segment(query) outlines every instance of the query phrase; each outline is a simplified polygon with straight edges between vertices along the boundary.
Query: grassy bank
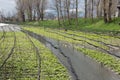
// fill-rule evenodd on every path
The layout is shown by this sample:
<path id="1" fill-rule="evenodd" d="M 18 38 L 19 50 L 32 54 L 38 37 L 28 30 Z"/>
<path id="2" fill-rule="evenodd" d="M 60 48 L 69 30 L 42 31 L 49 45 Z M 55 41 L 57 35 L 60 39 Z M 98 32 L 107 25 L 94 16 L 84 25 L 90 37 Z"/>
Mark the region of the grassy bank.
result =
<path id="1" fill-rule="evenodd" d="M 120 20 L 119 18 L 117 18 L 115 19 L 110 23 L 105 24 L 103 20 L 104 19 L 94 19 L 93 21 L 90 19 L 79 19 L 78 27 L 77 25 L 76 27 L 75 20 L 71 20 L 71 25 L 68 25 L 68 22 L 66 21 L 60 26 L 58 25 L 58 21 L 56 20 L 51 20 L 39 21 L 35 22 L 37 21 L 30 22 L 26 22 L 21 24 L 26 25 L 39 26 L 43 27 L 47 28 L 45 27 L 54 28 L 60 28 L 64 29 L 77 30 L 89 32 L 98 32 L 105 33 L 112 32 L 114 34 L 118 34 L 120 30 L 120 24 L 119 26 Z"/>

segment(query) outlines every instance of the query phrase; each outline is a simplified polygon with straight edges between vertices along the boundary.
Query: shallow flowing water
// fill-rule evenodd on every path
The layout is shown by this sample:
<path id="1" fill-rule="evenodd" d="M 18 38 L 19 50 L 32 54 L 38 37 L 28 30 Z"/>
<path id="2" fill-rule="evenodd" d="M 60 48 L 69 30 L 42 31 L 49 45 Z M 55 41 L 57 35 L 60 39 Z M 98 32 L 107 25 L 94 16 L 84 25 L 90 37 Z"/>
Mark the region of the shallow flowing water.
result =
<path id="1" fill-rule="evenodd" d="M 80 52 L 78 52 L 75 48 L 74 50 L 74 46 L 70 44 L 59 41 L 54 40 L 43 36 L 37 34 L 30 31 L 24 31 L 23 29 L 23 32 L 28 34 L 41 42 L 47 46 L 45 47 L 48 47 L 57 57 L 62 64 L 67 68 L 69 73 L 70 73 L 71 77 L 72 80 L 120 80 L 120 76 L 117 74 L 116 74 L 106 67 L 101 63 L 98 63 L 94 60 Z"/>

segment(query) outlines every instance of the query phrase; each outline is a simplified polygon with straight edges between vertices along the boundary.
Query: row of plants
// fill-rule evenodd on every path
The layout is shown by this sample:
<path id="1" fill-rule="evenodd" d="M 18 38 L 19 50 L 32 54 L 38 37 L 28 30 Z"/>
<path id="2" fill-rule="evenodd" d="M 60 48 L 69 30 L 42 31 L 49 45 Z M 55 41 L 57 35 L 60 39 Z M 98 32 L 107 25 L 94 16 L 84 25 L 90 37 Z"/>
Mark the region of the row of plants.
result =
<path id="1" fill-rule="evenodd" d="M 105 67 L 109 68 L 118 74 L 120 74 L 120 59 L 118 59 L 111 55 L 107 54 L 97 51 L 84 48 L 76 47 L 77 50 L 83 53 L 88 56 L 89 56 L 93 59 L 98 62 L 102 65 L 107 66 Z"/>
<path id="2" fill-rule="evenodd" d="M 0 73 L 1 74 L 0 77 L 1 80 L 15 80 L 13 79 L 18 80 L 38 80 L 36 79 L 42 80 L 68 80 L 70 79 L 66 69 L 61 65 L 55 56 L 51 53 L 49 49 L 48 49 L 42 44 L 38 41 L 28 36 L 28 35 L 21 32 L 15 32 L 16 38 L 16 43 L 14 51 L 10 58 L 8 59 L 5 65 L 1 68 Z M 40 70 L 40 76 L 39 75 L 39 71 L 38 60 L 41 60 L 40 63 L 41 61 L 40 67 L 41 65 Z M 37 54 L 36 49 L 37 48 L 38 49 L 40 56 L 41 59 L 38 59 L 38 58 Z M 7 36 L 7 38 L 11 38 L 11 36 Z M 13 41 L 14 40 L 10 41 L 12 43 Z M 11 34 L 13 33 L 8 33 Z M 35 49 L 35 45 L 36 47 Z M 38 78 L 40 77 L 40 79 Z"/>
<path id="3" fill-rule="evenodd" d="M 0 32 L 1 37 L 0 38 L 0 43 L 2 43 L 2 40 L 3 42 L 6 34 L 6 32 Z"/>
<path id="4" fill-rule="evenodd" d="M 77 50 L 80 50 L 78 51 L 85 53 L 83 54 L 87 55 L 96 60 L 102 64 L 110 68 L 112 69 L 110 70 L 113 70 L 118 73 L 120 74 L 120 59 L 113 56 L 109 54 L 104 53 L 96 50 L 86 49 L 88 48 L 83 48 L 76 46 L 75 46 Z M 35 33 L 43 35 L 47 37 L 53 38 L 57 40 L 67 41 L 70 42 L 70 41 L 71 40 L 71 42 L 75 42 L 73 43 L 77 42 L 77 41 L 66 38 L 66 37 L 61 36 L 54 33 L 47 32 L 47 31 L 41 28 L 34 28 L 30 27 L 32 28 L 28 27 L 30 28 L 26 27 L 28 28 L 23 28 L 34 32 L 35 32 Z"/>
<path id="5" fill-rule="evenodd" d="M 39 28 L 29 27 L 24 27 L 25 31 L 26 30 L 32 31 L 43 36 L 45 36 L 49 38 L 52 38 L 58 40 L 72 43 L 76 43 L 83 44 L 83 41 L 76 41 L 72 39 L 66 37 L 53 33 L 47 32 L 44 28 L 40 28 L 39 30 Z"/>
<path id="6" fill-rule="evenodd" d="M 14 34 L 15 33 L 11 32 L 12 33 L 6 32 L 6 34 L 4 38 L 0 43 L 0 66 L 1 66 L 3 62 L 8 56 L 9 52 L 10 52 L 12 47 L 14 46 L 14 41 L 13 43 L 14 39 Z"/>
<path id="7" fill-rule="evenodd" d="M 78 36 L 82 36 L 87 38 L 90 39 L 97 40 L 98 41 L 105 42 L 107 44 L 117 45 L 120 46 L 120 42 L 119 44 L 120 39 L 118 38 L 113 37 L 108 35 L 101 35 L 103 34 L 99 35 L 101 34 L 88 33 L 84 32 L 73 31 L 69 30 L 71 31 L 67 31 L 66 33 L 71 34 Z M 62 30 L 62 32 L 63 32 L 63 31 Z"/>
<path id="8" fill-rule="evenodd" d="M 84 47 L 90 49 L 95 50 L 106 53 L 113 55 L 117 57 L 119 57 L 119 54 L 114 54 L 116 53 L 114 52 L 119 53 L 118 50 L 120 47 L 119 45 L 116 45 L 112 44 L 112 41 L 110 44 L 106 43 L 103 41 L 98 41 L 89 39 L 83 38 L 76 36 L 69 35 L 59 31 L 60 30 L 57 30 L 53 29 L 53 30 L 49 28 L 43 29 L 45 28 L 39 28 L 29 27 L 31 28 L 27 28 L 25 29 L 30 30 L 34 32 L 34 31 L 39 34 L 49 37 L 53 38 L 57 40 L 60 40 L 69 42 L 81 47 Z"/>
<path id="9" fill-rule="evenodd" d="M 37 48 L 38 46 L 39 52 L 40 50 L 41 62 L 41 71 L 42 69 L 41 74 L 41 80 L 70 80 L 70 77 L 69 76 L 66 68 L 62 66 L 55 55 L 54 56 L 52 52 L 51 54 L 51 51 L 45 47 L 45 46 L 35 39 L 32 38 L 32 40 L 35 44 Z"/>
<path id="10" fill-rule="evenodd" d="M 94 46 L 94 45 L 98 47 L 102 48 L 106 50 L 110 50 L 108 49 L 110 48 L 105 45 L 101 44 L 98 42 L 96 42 L 92 40 L 87 39 L 82 37 L 78 37 L 76 36 L 70 35 L 63 33 L 53 30 L 54 31 L 48 31 L 59 35 L 60 35 L 71 38 L 72 39 L 78 40 L 79 41 L 83 41 Z"/>
<path id="11" fill-rule="evenodd" d="M 24 29 L 29 30 L 42 35 L 45 36 L 58 40 L 65 41 L 76 44 L 87 45 L 85 46 L 90 45 L 91 45 L 95 47 L 101 48 L 105 50 L 109 50 L 109 47 L 106 46 L 97 42 L 92 41 L 85 39 L 73 36 L 69 36 L 69 35 L 62 33 L 61 33 L 57 32 L 59 33 L 49 32 L 48 29 L 40 28 L 28 27 L 24 27 Z"/>
<path id="12" fill-rule="evenodd" d="M 4 31 L 2 27 L 0 29 L 0 39 L 1 41 L 3 34 L 4 36 Z"/>
<path id="13" fill-rule="evenodd" d="M 0 32 L 0 41 L 1 41 L 3 33 L 4 32 Z"/>
<path id="14" fill-rule="evenodd" d="M 81 32 L 69 30 L 68 31 L 57 29 L 53 29 L 55 30 L 48 28 L 47 27 L 48 30 L 53 31 L 59 32 L 62 33 L 76 37 L 81 38 L 87 39 L 100 42 L 104 42 L 104 43 L 118 46 L 120 45 L 119 40 L 120 42 L 120 39 L 118 38 L 113 37 L 108 35 L 103 35 L 92 33 Z"/>

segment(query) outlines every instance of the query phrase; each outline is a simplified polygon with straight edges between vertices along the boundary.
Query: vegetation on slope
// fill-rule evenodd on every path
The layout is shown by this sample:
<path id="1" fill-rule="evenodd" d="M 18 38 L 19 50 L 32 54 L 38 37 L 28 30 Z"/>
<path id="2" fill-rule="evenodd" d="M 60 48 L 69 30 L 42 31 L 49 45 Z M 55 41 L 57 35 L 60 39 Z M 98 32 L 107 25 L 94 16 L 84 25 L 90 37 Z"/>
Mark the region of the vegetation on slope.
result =
<path id="1" fill-rule="evenodd" d="M 59 26 L 57 20 L 50 20 L 35 22 L 37 21 L 33 22 L 35 21 L 31 22 L 25 22 L 21 24 L 26 25 L 30 25 L 34 26 L 51 28 L 64 29 L 74 30 L 83 31 L 90 32 L 94 32 L 98 33 L 99 32 L 105 33 L 109 32 L 110 34 L 112 32 L 114 34 L 118 34 L 120 30 L 120 24 L 119 26 L 120 21 L 119 23 L 120 19 L 118 18 L 116 18 L 113 22 L 106 24 L 105 24 L 103 20 L 99 19 L 94 19 L 94 22 L 91 21 L 91 19 L 85 19 L 81 18 L 80 20 L 79 18 L 79 22 L 78 26 L 76 26 L 75 21 L 75 20 L 70 21 L 72 22 L 71 25 L 66 24 L 68 23 L 67 20 L 64 24 L 64 25 Z"/>
<path id="2" fill-rule="evenodd" d="M 115 71 L 115 72 L 120 73 L 120 59 L 115 57 L 116 56 L 113 56 L 109 54 L 107 54 L 97 50 L 98 49 L 94 50 L 85 48 L 83 48 L 79 46 L 74 45 L 76 49 L 77 49 L 81 52 L 82 52 L 86 55 L 87 55 L 96 60 L 102 64 L 110 68 Z M 69 38 L 59 35 L 55 33 L 51 33 L 46 31 L 46 30 L 43 29 L 45 28 L 41 28 L 37 29 L 39 28 L 30 27 L 26 27 L 23 29 L 26 29 L 41 35 L 52 38 L 58 40 L 60 40 L 72 43 L 76 43 L 76 41 L 79 45 L 79 41 L 73 40 L 72 40 Z M 103 37 L 107 39 L 107 38 L 111 38 L 113 37 L 104 36 Z M 85 41 L 81 42 L 81 44 L 86 45 L 84 42 Z M 87 34 L 89 35 L 93 37 L 94 35 L 92 34 L 90 35 L 91 34 Z M 96 38 L 97 36 L 97 35 L 95 35 Z M 101 35 L 98 35 L 98 37 L 99 36 Z M 93 43 L 92 41 L 91 43 Z M 102 38 L 102 35 L 101 36 Z"/>

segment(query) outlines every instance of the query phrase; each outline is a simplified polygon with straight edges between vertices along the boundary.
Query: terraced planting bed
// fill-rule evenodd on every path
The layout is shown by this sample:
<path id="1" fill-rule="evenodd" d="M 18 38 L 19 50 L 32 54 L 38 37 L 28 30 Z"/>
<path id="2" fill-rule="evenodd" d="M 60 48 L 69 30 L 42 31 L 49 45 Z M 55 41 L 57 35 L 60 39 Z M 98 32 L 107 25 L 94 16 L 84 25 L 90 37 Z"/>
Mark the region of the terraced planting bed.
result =
<path id="1" fill-rule="evenodd" d="M 120 39 L 118 38 L 107 35 L 100 35 L 91 33 L 87 33 L 75 31 L 67 30 L 69 31 L 62 30 L 38 27 L 23 27 L 23 28 L 22 32 L 19 26 L 13 25 L 8 25 L 8 28 L 7 26 L 2 29 L 1 28 L 0 35 L 0 80 L 103 80 L 101 79 L 108 80 L 119 80 L 120 78 L 119 73 L 120 75 Z M 105 74 L 110 74 L 108 75 L 103 75 Z M 100 77 L 100 79 L 97 78 Z"/>
<path id="2" fill-rule="evenodd" d="M 14 46 L 15 42 L 14 44 L 15 37 L 14 32 L 8 33 L 10 32 L 6 33 L 6 34 L 3 40 L 1 40 L 0 45 L 0 55 L 1 53 L 0 58 L 0 63 L 1 63 L 3 64 L 0 64 L 0 68 L 1 67 L 5 64 L 6 60 L 9 56 L 11 53 L 12 51 L 13 53 L 12 48 L 14 48 Z"/>
<path id="3" fill-rule="evenodd" d="M 70 43 L 72 43 L 75 48 L 79 51 L 89 56 L 101 64 L 104 64 L 102 65 L 106 66 L 115 72 L 118 72 L 116 73 L 120 74 L 120 60 L 119 55 L 120 55 L 119 51 L 120 49 L 119 45 L 120 43 L 117 42 L 120 42 L 120 39 L 113 37 L 105 35 L 91 34 L 81 32 L 69 31 L 65 32 L 67 31 L 62 30 L 48 29 L 40 28 L 36 27 L 38 28 L 28 27 L 24 27 L 25 30 L 28 30 L 41 35 L 44 36 L 55 39 L 55 40 L 62 41 Z M 92 47 L 94 48 L 89 48 Z"/>
<path id="4" fill-rule="evenodd" d="M 32 38 L 26 34 L 25 34 L 21 32 L 16 32 L 13 31 L 9 32 L 5 32 L 6 36 L 5 34 L 4 40 L 1 40 L 0 47 L 0 80 L 70 80 L 70 77 L 68 73 L 66 68 L 62 65 L 60 63 L 58 59 L 52 53 L 52 52 L 41 43 L 35 39 Z M 2 36 L 3 33 L 1 31 L 0 35 Z"/>

